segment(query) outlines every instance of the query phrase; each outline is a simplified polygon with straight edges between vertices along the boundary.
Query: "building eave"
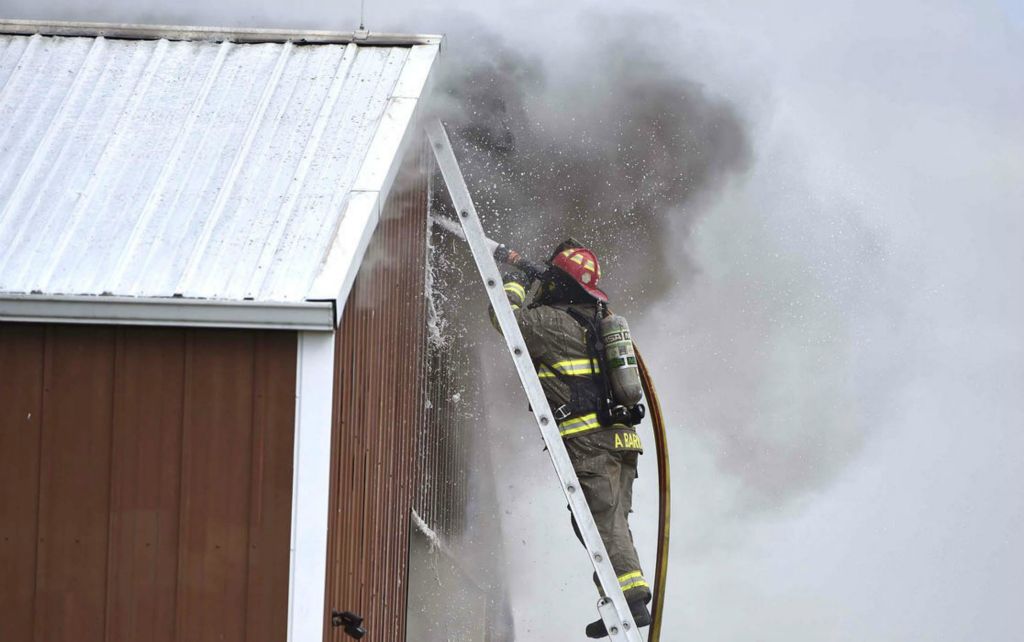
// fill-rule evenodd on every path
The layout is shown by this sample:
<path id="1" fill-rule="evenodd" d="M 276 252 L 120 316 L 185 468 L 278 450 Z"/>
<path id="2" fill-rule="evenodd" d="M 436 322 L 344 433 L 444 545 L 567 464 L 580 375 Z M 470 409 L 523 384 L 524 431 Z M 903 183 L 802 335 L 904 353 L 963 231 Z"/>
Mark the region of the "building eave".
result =
<path id="1" fill-rule="evenodd" d="M 180 25 L 150 25 L 107 23 L 22 20 L 0 20 L 0 33 L 16 35 L 34 35 L 76 37 L 101 37 L 115 39 L 201 41 L 246 43 L 291 42 L 298 44 L 347 44 L 352 43 L 362 46 L 395 46 L 440 45 L 444 36 L 428 34 L 403 34 L 362 31 L 339 31 L 212 27 Z"/>
<path id="2" fill-rule="evenodd" d="M 9 294 L 0 294 L 0 321 L 194 327 L 326 331 L 334 331 L 334 301 L 309 301 L 298 303 L 290 303 L 255 301 L 225 301 L 166 298 L 82 296 L 56 296 Z"/>
<path id="3" fill-rule="evenodd" d="M 340 324 L 344 307 L 366 250 L 372 237 L 408 146 L 419 134 L 417 123 L 424 110 L 423 104 L 433 82 L 435 63 L 441 48 L 440 44 L 414 46 L 410 57 L 397 82 L 395 94 L 391 97 L 353 188 L 347 210 L 341 221 L 341 225 L 327 254 L 320 272 L 306 298 L 310 300 L 334 300 L 338 302 L 335 310 L 336 324 Z"/>

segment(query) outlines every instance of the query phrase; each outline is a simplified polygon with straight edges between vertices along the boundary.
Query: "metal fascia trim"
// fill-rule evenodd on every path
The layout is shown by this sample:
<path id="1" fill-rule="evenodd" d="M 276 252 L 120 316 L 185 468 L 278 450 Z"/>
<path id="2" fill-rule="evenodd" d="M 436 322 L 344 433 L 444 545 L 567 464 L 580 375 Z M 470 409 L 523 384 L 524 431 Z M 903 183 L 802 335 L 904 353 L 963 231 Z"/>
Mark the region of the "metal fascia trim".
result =
<path id="1" fill-rule="evenodd" d="M 323 265 L 306 298 L 310 300 L 325 299 L 336 299 L 336 324 L 340 324 L 342 313 L 361 261 L 378 222 L 380 211 L 386 201 L 401 164 L 405 150 L 414 136 L 415 127 L 423 102 L 423 90 L 429 86 L 436 60 L 440 50 L 440 44 L 414 46 L 394 86 L 404 95 L 393 95 L 389 100 L 353 187 L 347 211 L 343 216 L 334 240 L 326 255 Z"/>
<path id="2" fill-rule="evenodd" d="M 297 44 L 354 44 L 367 46 L 393 46 L 438 45 L 444 39 L 442 35 L 380 33 L 356 31 L 347 32 L 335 31 L 213 27 L 180 25 L 147 25 L 112 23 L 18 20 L 0 20 L 0 33 L 14 35 L 33 35 L 75 37 L 101 37 L 119 39 L 152 40 L 162 39 L 173 40 L 185 40 L 228 41 L 244 43 L 293 42 Z"/>
<path id="3" fill-rule="evenodd" d="M 250 301 L 221 301 L 168 298 L 22 295 L 0 294 L 0 320 L 5 321 L 196 327 L 334 331 L 334 303 L 329 301 L 293 303 Z"/>

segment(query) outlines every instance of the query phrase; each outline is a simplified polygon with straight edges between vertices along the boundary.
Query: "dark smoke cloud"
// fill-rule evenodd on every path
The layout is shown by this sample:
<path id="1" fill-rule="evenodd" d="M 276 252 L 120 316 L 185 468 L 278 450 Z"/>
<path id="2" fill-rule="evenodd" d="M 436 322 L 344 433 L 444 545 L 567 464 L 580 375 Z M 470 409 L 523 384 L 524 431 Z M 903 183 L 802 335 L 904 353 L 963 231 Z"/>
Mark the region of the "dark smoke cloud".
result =
<path id="1" fill-rule="evenodd" d="M 686 422 L 674 428 L 701 439 L 713 459 L 716 473 L 702 483 L 732 487 L 732 496 L 719 498 L 720 520 L 729 521 L 780 510 L 832 483 L 860 451 L 871 428 L 866 415 L 881 412 L 895 374 L 853 373 L 849 345 L 864 350 L 865 319 L 853 318 L 852 311 L 873 308 L 870 284 L 885 280 L 880 271 L 885 251 L 872 231 L 861 223 L 856 205 L 833 197 L 822 202 L 789 154 L 768 153 L 773 162 L 754 164 L 749 126 L 736 106 L 676 69 L 670 18 L 648 15 L 632 23 L 645 39 L 625 39 L 615 16 L 587 19 L 571 40 L 530 48 L 511 43 L 469 20 L 450 33 L 439 90 L 441 116 L 447 123 L 476 203 L 490 234 L 543 259 L 557 241 L 571 234 L 595 248 L 605 265 L 606 288 L 632 321 L 642 346 L 672 346 L 649 360 L 654 367 L 672 364 L 657 377 L 667 411 Z M 444 288 L 447 293 L 472 291 L 448 312 L 455 328 L 472 328 L 462 336 L 483 345 L 495 341 L 482 318 L 473 269 L 466 263 L 459 286 Z M 709 254 L 707 242 L 691 236 L 698 222 L 722 235 Z M 518 406 L 500 424 L 525 422 Z M 506 396 L 516 386 L 509 377 L 494 396 Z M 865 381 L 885 382 L 867 394 Z M 870 409 L 858 402 L 865 395 L 874 400 Z"/>
<path id="2" fill-rule="evenodd" d="M 643 303 L 656 299 L 697 269 L 692 260 L 669 245 L 667 227 L 689 230 L 699 215 L 694 198 L 717 188 L 725 178 L 746 168 L 751 153 L 745 127 L 734 108 L 675 71 L 662 52 L 617 35 L 611 21 L 593 20 L 586 24 L 586 38 L 561 54 L 547 47 L 544 59 L 528 53 L 479 26 L 472 27 L 474 38 L 451 39 L 441 82 L 441 114 L 450 129 L 465 174 L 489 233 L 542 259 L 558 241 L 571 235 L 593 247 L 603 261 L 611 293 L 621 300 L 629 283 L 629 298 Z"/>

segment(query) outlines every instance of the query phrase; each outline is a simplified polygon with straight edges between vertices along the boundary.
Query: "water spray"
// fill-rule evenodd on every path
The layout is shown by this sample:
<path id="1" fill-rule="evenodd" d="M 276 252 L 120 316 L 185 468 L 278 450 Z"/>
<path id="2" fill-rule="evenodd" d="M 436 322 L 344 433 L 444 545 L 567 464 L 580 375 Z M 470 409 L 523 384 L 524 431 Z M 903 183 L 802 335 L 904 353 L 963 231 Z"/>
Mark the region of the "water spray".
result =
<path id="1" fill-rule="evenodd" d="M 494 257 L 497 262 L 520 269 L 531 279 L 540 279 L 547 270 L 547 266 L 541 263 L 529 260 L 517 251 L 489 238 L 484 237 L 489 251 Z M 433 223 L 461 239 L 466 240 L 463 230 L 458 222 L 443 216 L 430 216 Z"/>

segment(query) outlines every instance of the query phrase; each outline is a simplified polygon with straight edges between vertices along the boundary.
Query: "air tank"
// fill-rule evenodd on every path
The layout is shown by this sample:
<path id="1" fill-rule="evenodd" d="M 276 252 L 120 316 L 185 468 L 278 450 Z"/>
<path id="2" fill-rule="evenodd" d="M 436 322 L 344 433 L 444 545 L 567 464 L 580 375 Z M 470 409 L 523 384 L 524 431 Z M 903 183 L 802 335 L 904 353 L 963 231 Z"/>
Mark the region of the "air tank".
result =
<path id="1" fill-rule="evenodd" d="M 612 314 L 602 318 L 600 329 L 605 349 L 605 371 L 610 383 L 615 400 L 630 409 L 641 401 L 643 391 L 635 354 L 627 321 L 623 316 Z"/>

